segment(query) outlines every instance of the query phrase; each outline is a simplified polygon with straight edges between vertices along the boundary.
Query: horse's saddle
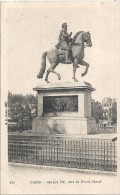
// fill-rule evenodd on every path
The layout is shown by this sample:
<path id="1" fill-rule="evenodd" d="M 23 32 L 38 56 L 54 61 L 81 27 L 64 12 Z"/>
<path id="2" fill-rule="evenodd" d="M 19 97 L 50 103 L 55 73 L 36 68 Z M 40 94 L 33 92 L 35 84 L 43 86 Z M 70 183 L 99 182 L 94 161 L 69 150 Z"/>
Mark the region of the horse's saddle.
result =
<path id="1" fill-rule="evenodd" d="M 66 50 L 62 48 L 60 41 L 55 47 L 57 48 L 59 55 L 64 55 Z M 70 49 L 71 51 L 71 45 L 68 45 Z"/>
<path id="2" fill-rule="evenodd" d="M 62 49 L 58 48 L 60 49 L 57 49 L 59 57 L 59 61 L 61 58 L 62 62 L 65 61 L 65 57 L 66 59 L 65 54 L 66 51 Z M 72 58 L 73 60 L 72 54 L 72 50 L 70 50 L 69 53 L 69 59 L 71 62 L 72 64 Z"/>
<path id="3" fill-rule="evenodd" d="M 65 58 L 65 53 L 66 51 L 62 46 L 60 41 L 56 46 L 58 53 L 59 57 L 61 58 Z M 69 43 L 68 45 L 70 49 L 69 52 L 69 60 L 72 61 L 72 54 L 71 45 Z"/>

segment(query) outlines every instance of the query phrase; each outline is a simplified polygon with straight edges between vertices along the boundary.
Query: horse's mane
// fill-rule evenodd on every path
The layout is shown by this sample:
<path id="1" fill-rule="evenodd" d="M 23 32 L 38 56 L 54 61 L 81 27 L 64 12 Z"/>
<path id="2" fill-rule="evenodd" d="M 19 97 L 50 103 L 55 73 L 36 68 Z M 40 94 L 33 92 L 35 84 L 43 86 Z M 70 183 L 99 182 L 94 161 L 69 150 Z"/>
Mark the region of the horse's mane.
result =
<path id="1" fill-rule="evenodd" d="M 73 44 L 74 43 L 78 35 L 84 31 L 78 31 L 74 36 L 72 40 Z"/>

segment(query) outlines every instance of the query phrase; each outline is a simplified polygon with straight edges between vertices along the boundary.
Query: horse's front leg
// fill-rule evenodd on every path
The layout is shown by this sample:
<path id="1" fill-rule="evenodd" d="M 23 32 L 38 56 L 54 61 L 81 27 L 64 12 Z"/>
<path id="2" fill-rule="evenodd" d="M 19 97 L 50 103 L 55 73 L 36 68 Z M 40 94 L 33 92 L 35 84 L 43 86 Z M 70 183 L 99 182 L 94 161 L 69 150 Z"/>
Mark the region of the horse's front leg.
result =
<path id="1" fill-rule="evenodd" d="M 75 76 L 76 74 L 76 70 L 78 66 L 78 59 L 76 57 L 73 62 L 73 78 L 75 82 L 79 82 L 78 81 Z"/>
<path id="2" fill-rule="evenodd" d="M 83 61 L 81 61 L 80 64 L 84 66 L 86 66 L 86 68 L 84 72 L 84 73 L 81 74 L 82 77 L 86 75 L 88 71 L 89 65 L 87 62 Z"/>

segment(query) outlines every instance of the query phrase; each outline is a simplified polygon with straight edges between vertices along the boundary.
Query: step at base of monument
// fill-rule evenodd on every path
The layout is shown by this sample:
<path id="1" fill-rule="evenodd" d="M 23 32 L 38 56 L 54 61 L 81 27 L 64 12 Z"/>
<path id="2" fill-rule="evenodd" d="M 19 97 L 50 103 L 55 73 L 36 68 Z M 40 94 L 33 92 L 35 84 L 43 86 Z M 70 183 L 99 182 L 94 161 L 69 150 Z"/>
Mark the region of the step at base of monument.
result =
<path id="1" fill-rule="evenodd" d="M 93 117 L 87 118 L 77 117 L 71 118 L 73 117 L 38 117 L 34 119 L 32 126 L 33 132 L 43 134 L 53 134 L 51 135 L 58 134 L 71 134 L 73 135 L 78 134 L 82 134 L 86 135 L 88 134 L 92 134 L 96 133 L 96 126 L 95 119 L 91 118 Z"/>

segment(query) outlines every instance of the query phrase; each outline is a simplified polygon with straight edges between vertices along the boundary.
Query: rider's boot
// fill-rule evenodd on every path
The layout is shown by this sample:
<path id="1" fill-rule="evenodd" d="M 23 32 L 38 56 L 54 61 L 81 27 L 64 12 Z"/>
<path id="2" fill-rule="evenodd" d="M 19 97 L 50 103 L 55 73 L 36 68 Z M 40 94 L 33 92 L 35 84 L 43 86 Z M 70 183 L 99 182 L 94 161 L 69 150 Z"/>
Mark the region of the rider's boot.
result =
<path id="1" fill-rule="evenodd" d="M 66 54 L 65 55 L 66 59 L 65 63 L 67 64 L 71 64 L 73 62 L 69 60 L 69 50 L 66 50 Z M 78 64 L 77 67 L 78 68 L 79 68 Z"/>
<path id="2" fill-rule="evenodd" d="M 66 64 L 70 64 L 71 62 L 69 59 L 69 50 L 66 50 L 66 55 L 65 53 L 66 61 L 65 62 Z"/>

